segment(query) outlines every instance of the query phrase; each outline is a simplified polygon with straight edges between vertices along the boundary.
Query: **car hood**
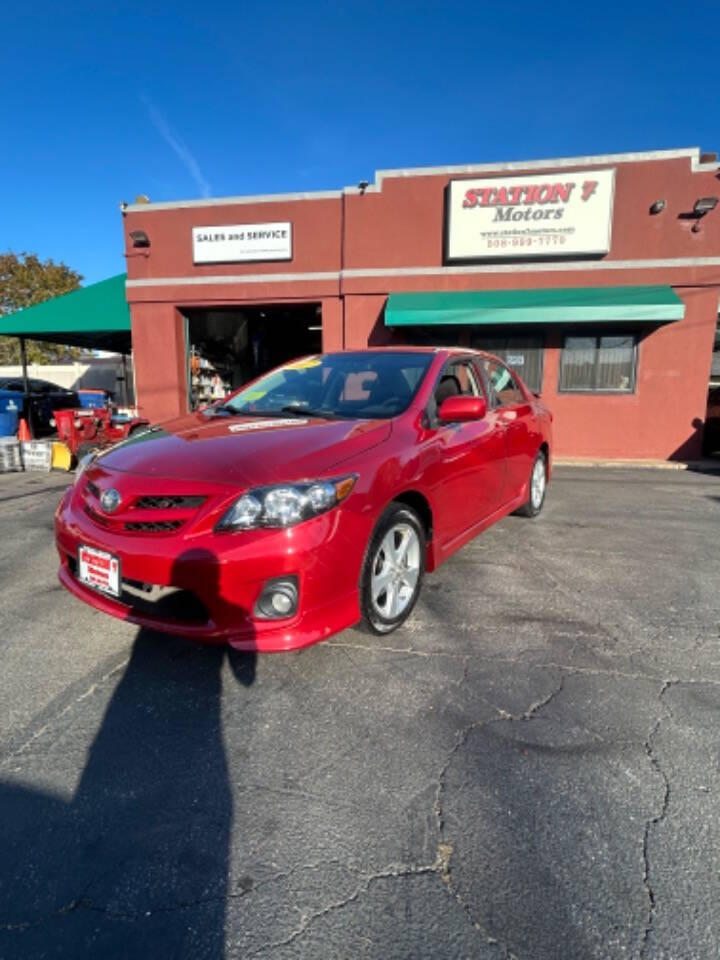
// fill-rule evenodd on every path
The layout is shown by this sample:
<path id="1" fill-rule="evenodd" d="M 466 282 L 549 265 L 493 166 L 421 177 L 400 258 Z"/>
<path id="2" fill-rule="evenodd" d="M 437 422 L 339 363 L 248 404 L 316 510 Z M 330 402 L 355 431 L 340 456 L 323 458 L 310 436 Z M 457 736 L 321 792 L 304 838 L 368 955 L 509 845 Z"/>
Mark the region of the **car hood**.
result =
<path id="1" fill-rule="evenodd" d="M 204 414 L 193 414 L 151 428 L 124 441 L 101 456 L 102 467 L 108 470 L 181 480 L 220 483 L 243 487 L 312 478 L 323 474 L 386 440 L 393 430 L 389 420 L 354 421 L 307 418 L 216 417 L 209 419 Z"/>

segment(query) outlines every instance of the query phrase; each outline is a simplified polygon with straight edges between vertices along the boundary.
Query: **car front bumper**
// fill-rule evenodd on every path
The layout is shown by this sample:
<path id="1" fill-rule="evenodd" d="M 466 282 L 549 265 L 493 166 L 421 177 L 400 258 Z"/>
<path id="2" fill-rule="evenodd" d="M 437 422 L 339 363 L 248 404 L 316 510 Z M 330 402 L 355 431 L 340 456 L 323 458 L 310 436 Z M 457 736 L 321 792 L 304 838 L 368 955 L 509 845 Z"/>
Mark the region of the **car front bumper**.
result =
<path id="1" fill-rule="evenodd" d="M 59 580 L 75 596 L 100 611 L 145 628 L 212 643 L 227 643 L 242 651 L 277 652 L 300 648 L 321 640 L 360 621 L 358 581 L 367 535 L 361 517 L 340 507 L 295 527 L 219 534 L 211 530 L 191 531 L 186 535 L 129 535 L 103 529 L 90 517 L 75 486 L 67 492 L 55 514 L 56 542 L 60 558 Z M 82 584 L 77 575 L 77 556 L 81 544 L 108 552 L 120 560 L 122 587 L 119 599 Z M 254 615 L 255 604 L 268 580 L 285 576 L 297 577 L 299 601 L 296 613 L 285 619 L 267 619 Z M 169 592 L 163 588 L 172 588 L 176 593 L 157 602 L 142 599 L 144 589 L 149 597 Z M 174 606 L 166 600 L 180 600 Z"/>

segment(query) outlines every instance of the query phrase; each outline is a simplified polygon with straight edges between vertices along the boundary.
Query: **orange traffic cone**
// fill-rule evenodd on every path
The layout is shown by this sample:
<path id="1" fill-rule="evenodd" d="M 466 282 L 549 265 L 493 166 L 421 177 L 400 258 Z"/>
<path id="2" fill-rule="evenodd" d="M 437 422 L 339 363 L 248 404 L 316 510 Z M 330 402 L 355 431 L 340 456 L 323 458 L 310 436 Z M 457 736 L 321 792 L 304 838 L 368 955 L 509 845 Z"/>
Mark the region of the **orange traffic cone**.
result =
<path id="1" fill-rule="evenodd" d="M 32 438 L 25 418 L 19 418 L 18 439 L 21 444 L 32 440 Z"/>

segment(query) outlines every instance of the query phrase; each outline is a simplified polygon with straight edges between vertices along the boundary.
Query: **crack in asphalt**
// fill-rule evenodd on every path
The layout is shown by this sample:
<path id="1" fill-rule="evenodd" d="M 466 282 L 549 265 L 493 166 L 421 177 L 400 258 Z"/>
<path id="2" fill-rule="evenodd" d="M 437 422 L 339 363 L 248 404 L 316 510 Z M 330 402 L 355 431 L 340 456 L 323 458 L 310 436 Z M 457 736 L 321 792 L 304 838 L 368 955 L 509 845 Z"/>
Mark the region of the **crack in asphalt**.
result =
<path id="1" fill-rule="evenodd" d="M 121 662 L 115 664 L 104 674 L 92 682 L 88 688 L 65 704 L 58 712 L 54 714 L 21 743 L 9 752 L 0 757 L 0 767 L 2 767 L 22 754 L 52 727 L 79 704 L 90 697 L 116 674 L 125 669 L 131 658 L 124 654 Z"/>
<path id="2" fill-rule="evenodd" d="M 0 924 L 0 931 L 23 931 L 49 922 L 57 917 L 63 916 L 69 914 L 83 905 L 80 897 L 70 901 L 59 908 L 33 921 L 19 921 L 12 923 L 8 923 Z"/>
<path id="3" fill-rule="evenodd" d="M 491 720 L 477 721 L 465 727 L 457 733 L 456 740 L 443 765 L 438 778 L 435 801 L 433 807 L 438 830 L 438 838 L 435 861 L 431 864 L 417 865 L 393 864 L 380 871 L 364 875 L 349 894 L 324 906 L 320 909 L 301 915 L 299 923 L 285 938 L 266 944 L 244 955 L 249 959 L 289 945 L 305 934 L 313 923 L 333 912 L 343 909 L 368 892 L 372 884 L 384 879 L 406 879 L 419 876 L 434 875 L 440 878 L 449 893 L 462 909 L 468 921 L 484 939 L 487 945 L 501 949 L 506 960 L 518 960 L 509 948 L 486 930 L 473 915 L 470 905 L 466 903 L 453 882 L 451 868 L 453 846 L 445 837 L 442 803 L 446 774 L 453 759 L 474 729 L 494 723 L 511 721 L 524 722 L 531 720 L 563 690 L 564 678 L 560 676 L 559 683 L 544 697 L 531 703 L 522 713 L 515 715 L 506 713 L 496 706 L 498 716 Z"/>
<path id="4" fill-rule="evenodd" d="M 264 945 L 244 955 L 246 959 L 259 956 L 269 951 L 273 951 L 289 945 L 305 934 L 311 925 L 317 920 L 354 902 L 362 895 L 368 892 L 372 884 L 383 879 L 404 879 L 427 875 L 438 875 L 444 880 L 448 865 L 450 854 L 444 846 L 439 844 L 435 862 L 427 865 L 391 865 L 380 871 L 365 875 L 350 894 L 343 898 L 330 903 L 320 909 L 301 915 L 299 924 L 287 937 Z"/>
<path id="5" fill-rule="evenodd" d="M 393 647 L 351 643 L 326 641 L 324 645 L 328 647 L 357 649 L 373 653 L 385 653 L 405 655 L 426 659 L 443 658 L 455 660 L 468 664 L 474 660 L 490 666 L 497 664 L 506 664 L 526 667 L 530 669 L 555 669 L 570 675 L 605 676 L 621 679 L 643 680 L 655 683 L 665 681 L 661 671 L 655 674 L 650 674 L 637 671 L 622 671 L 599 667 L 584 667 L 552 660 L 534 661 L 516 657 L 488 657 L 485 653 L 469 654 L 460 654 L 449 651 L 435 650 L 425 651 L 410 647 Z M 670 685 L 678 684 L 720 686 L 720 679 L 697 678 L 675 675 L 666 680 Z"/>
<path id="6" fill-rule="evenodd" d="M 561 673 L 558 684 L 545 696 L 531 703 L 522 713 L 512 714 L 497 707 L 498 717 L 490 720 L 476 721 L 466 726 L 456 734 L 456 740 L 439 773 L 434 804 L 434 812 L 439 836 L 438 849 L 447 851 L 447 858 L 442 876 L 451 894 L 463 910 L 475 929 L 483 935 L 487 944 L 500 947 L 504 952 L 505 960 L 518 960 L 507 945 L 503 943 L 482 926 L 472 912 L 470 905 L 465 901 L 453 880 L 450 861 L 454 846 L 447 840 L 445 833 L 445 821 L 443 811 L 443 798 L 446 788 L 446 779 L 449 768 L 458 752 L 465 744 L 473 731 L 492 724 L 508 722 L 527 722 L 535 719 L 539 711 L 548 705 L 562 692 L 564 685 L 564 678 Z"/>
<path id="7" fill-rule="evenodd" d="M 648 913 L 639 955 L 641 959 L 645 957 L 654 921 L 657 904 L 651 878 L 651 870 L 649 848 L 649 843 L 651 831 L 666 818 L 670 800 L 671 788 L 669 779 L 653 750 L 652 741 L 662 723 L 662 717 L 657 718 L 644 743 L 645 753 L 652 767 L 661 778 L 664 784 L 662 802 L 659 812 L 647 820 L 645 825 L 642 848 L 643 856 L 643 882 L 648 899 Z M 678 681 L 665 680 L 658 694 L 658 702 L 662 704 L 662 699 L 668 688 Z"/>
<path id="8" fill-rule="evenodd" d="M 57 909 L 34 920 L 22 921 L 0 924 L 0 931 L 20 931 L 43 925 L 55 919 L 80 909 L 88 910 L 110 918 L 139 921 L 161 913 L 169 913 L 243 898 L 265 887 L 301 872 L 324 868 L 334 865 L 342 865 L 342 860 L 332 859 L 308 864 L 301 864 L 288 870 L 282 871 L 241 889 L 239 893 L 227 893 L 220 895 L 204 897 L 155 907 L 151 910 L 123 910 L 115 909 L 95 903 L 88 894 L 93 885 L 101 878 L 109 874 L 112 870 L 107 870 L 87 883 L 82 894 Z"/>

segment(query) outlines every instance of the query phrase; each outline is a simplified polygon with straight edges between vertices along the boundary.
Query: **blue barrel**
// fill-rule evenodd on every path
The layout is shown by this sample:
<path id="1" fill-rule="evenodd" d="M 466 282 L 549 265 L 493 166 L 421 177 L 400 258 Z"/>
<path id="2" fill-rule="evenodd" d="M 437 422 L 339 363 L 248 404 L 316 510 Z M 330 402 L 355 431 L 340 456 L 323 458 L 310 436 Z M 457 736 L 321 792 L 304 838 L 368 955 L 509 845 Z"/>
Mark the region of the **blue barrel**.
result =
<path id="1" fill-rule="evenodd" d="M 18 426 L 18 419 L 21 414 L 23 407 L 23 394 L 16 391 L 4 390 L 0 389 L 0 436 L 13 436 L 17 434 Z"/>
<path id="2" fill-rule="evenodd" d="M 108 395 L 106 391 L 99 389 L 80 389 L 77 391 L 81 408 L 105 408 L 108 404 Z"/>

